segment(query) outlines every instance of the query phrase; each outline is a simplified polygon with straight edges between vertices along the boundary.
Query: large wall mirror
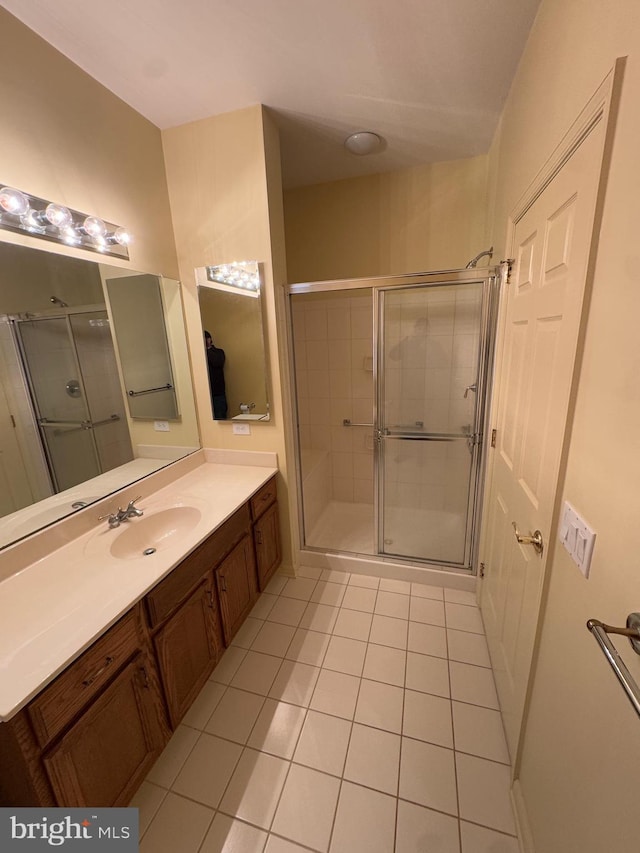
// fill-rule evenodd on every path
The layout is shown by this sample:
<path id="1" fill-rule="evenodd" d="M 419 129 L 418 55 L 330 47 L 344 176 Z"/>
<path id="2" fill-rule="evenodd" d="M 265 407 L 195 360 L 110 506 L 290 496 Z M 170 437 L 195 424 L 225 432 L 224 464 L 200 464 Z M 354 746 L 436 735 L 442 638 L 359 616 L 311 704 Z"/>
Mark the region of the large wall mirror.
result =
<path id="1" fill-rule="evenodd" d="M 258 423 L 269 421 L 268 377 L 261 289 L 261 270 L 258 262 L 250 261 L 198 268 L 196 273 L 203 337 L 203 346 L 207 363 L 212 404 L 212 417 L 216 420 L 250 420 Z"/>
<path id="2" fill-rule="evenodd" d="M 179 282 L 0 241 L 0 543 L 1 548 L 137 480 L 199 448 L 199 441 Z M 139 345 L 130 346 L 134 335 Z"/>

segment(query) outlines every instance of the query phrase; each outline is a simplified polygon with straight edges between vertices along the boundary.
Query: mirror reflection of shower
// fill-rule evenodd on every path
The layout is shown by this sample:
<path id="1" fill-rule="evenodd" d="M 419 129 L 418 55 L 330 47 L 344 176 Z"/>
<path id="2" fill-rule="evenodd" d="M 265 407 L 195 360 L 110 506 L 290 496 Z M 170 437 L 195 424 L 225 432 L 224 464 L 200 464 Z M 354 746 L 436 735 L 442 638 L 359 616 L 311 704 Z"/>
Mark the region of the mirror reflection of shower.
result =
<path id="1" fill-rule="evenodd" d="M 69 308 L 60 298 L 52 297 L 60 310 L 11 317 L 11 326 L 32 411 L 32 416 L 41 444 L 52 492 L 63 491 L 129 461 L 133 458 L 108 316 L 103 305 Z"/>

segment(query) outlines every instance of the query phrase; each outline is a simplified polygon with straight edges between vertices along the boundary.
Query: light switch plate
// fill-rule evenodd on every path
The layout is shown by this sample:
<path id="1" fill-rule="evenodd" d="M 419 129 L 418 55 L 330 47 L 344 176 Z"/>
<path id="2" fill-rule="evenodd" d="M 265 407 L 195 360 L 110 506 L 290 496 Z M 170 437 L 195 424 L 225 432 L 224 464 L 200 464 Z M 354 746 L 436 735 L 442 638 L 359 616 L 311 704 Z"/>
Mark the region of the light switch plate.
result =
<path id="1" fill-rule="evenodd" d="M 166 421 L 154 421 L 154 430 L 162 432 L 169 432 L 170 430 L 169 423 Z"/>
<path id="2" fill-rule="evenodd" d="M 245 423 L 234 423 L 232 427 L 233 434 L 240 435 L 250 435 L 251 433 L 250 425 Z"/>
<path id="3" fill-rule="evenodd" d="M 568 552 L 584 576 L 588 579 L 595 540 L 597 534 L 578 513 L 570 503 L 565 501 L 563 508 L 563 513 L 559 533 L 559 537 L 563 546 Z"/>

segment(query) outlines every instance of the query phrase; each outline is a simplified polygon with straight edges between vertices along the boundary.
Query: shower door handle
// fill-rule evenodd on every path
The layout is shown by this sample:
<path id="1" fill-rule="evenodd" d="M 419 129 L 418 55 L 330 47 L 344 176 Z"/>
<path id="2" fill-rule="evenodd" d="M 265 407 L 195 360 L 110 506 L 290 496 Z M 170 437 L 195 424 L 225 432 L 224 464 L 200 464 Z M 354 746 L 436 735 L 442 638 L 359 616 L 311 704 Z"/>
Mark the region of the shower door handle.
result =
<path id="1" fill-rule="evenodd" d="M 477 383 L 473 383 L 465 388 L 463 396 L 466 399 L 468 396 L 469 391 L 473 391 L 475 394 L 477 391 Z"/>
<path id="2" fill-rule="evenodd" d="M 348 427 L 367 427 L 372 428 L 376 425 L 373 423 L 355 423 L 348 419 L 343 419 L 343 426 Z"/>

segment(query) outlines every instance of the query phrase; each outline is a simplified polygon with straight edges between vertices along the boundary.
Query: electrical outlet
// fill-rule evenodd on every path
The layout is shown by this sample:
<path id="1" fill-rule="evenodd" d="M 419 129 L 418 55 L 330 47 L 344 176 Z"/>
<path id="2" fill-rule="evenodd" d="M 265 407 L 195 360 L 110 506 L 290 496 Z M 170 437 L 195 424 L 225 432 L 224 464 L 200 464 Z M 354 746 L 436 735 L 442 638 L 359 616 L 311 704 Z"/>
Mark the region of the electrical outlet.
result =
<path id="1" fill-rule="evenodd" d="M 594 531 L 569 503 L 565 501 L 559 535 L 560 540 L 563 546 L 568 552 L 584 576 L 588 579 L 596 535 Z"/>
<path id="2" fill-rule="evenodd" d="M 233 434 L 240 435 L 251 435 L 251 430 L 249 424 L 243 423 L 234 423 L 232 427 Z"/>
<path id="3" fill-rule="evenodd" d="M 162 432 L 169 432 L 170 430 L 169 423 L 166 421 L 154 421 L 154 430 Z"/>

